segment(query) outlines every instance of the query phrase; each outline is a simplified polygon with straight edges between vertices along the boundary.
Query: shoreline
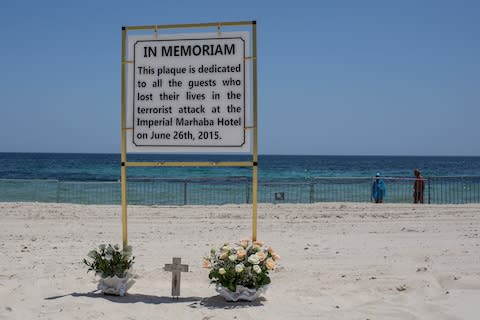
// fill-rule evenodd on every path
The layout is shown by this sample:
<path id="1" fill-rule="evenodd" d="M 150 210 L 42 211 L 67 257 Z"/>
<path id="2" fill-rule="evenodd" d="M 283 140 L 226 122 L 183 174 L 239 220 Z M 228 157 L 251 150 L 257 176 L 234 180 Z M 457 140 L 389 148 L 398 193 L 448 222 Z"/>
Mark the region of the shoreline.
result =
<path id="1" fill-rule="evenodd" d="M 0 207 L 0 247 L 4 256 L 0 265 L 0 319 L 126 319 L 133 318 L 182 319 L 368 319 L 476 319 L 480 309 L 475 302 L 480 298 L 480 242 L 480 204 L 454 205 L 375 204 L 367 203 L 263 204 L 258 205 L 258 239 L 273 247 L 281 256 L 278 270 L 271 275 L 272 283 L 264 298 L 253 303 L 232 304 L 223 301 L 208 282 L 208 271 L 202 268 L 202 258 L 211 247 L 251 237 L 251 205 L 173 206 L 129 206 L 129 244 L 134 247 L 136 282 L 124 299 L 92 293 L 96 288 L 95 278 L 81 262 L 88 252 L 101 243 L 121 243 L 121 205 L 83 205 L 48 203 L 13 203 L 1 202 Z M 170 297 L 171 273 L 163 271 L 164 264 L 170 263 L 173 256 L 181 257 L 191 271 L 182 274 L 181 297 L 175 302 Z"/>

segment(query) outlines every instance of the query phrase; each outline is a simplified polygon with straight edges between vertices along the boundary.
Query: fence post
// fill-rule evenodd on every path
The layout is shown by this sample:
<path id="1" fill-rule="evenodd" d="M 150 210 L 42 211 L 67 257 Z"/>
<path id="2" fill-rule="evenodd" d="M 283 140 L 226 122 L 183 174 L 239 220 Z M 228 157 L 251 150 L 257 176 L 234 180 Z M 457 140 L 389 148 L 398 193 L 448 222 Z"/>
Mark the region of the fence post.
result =
<path id="1" fill-rule="evenodd" d="M 431 181 L 428 177 L 426 180 L 427 184 L 428 196 L 428 204 L 431 204 L 430 187 L 430 183 Z"/>
<path id="2" fill-rule="evenodd" d="M 187 205 L 187 182 L 188 181 L 184 180 L 184 205 Z"/>
<path id="3" fill-rule="evenodd" d="M 245 200 L 247 204 L 248 202 L 248 179 L 245 179 L 244 182 L 245 196 Z"/>
<path id="4" fill-rule="evenodd" d="M 57 180 L 56 196 L 56 203 L 59 203 L 60 197 L 60 182 L 61 181 Z"/>
<path id="5" fill-rule="evenodd" d="M 313 203 L 314 201 L 314 192 L 315 192 L 314 188 L 314 184 L 312 181 L 310 184 L 310 203 Z"/>
<path id="6" fill-rule="evenodd" d="M 372 176 L 370 183 L 367 190 L 368 190 L 367 194 L 368 198 L 368 202 L 374 203 L 375 201 L 372 197 L 372 190 L 373 184 L 376 179 L 377 178 Z M 384 202 L 387 201 L 387 190 L 388 192 L 387 188 L 384 195 Z M 391 187 L 393 187 L 393 183 L 393 179 L 391 179 L 389 184 L 392 185 Z M 389 181 L 388 178 L 387 181 Z M 392 199 L 391 197 L 390 199 Z"/>
<path id="7" fill-rule="evenodd" d="M 244 180 L 246 181 L 246 203 L 247 205 L 250 201 L 250 185 L 252 184 L 250 184 L 248 179 Z"/>

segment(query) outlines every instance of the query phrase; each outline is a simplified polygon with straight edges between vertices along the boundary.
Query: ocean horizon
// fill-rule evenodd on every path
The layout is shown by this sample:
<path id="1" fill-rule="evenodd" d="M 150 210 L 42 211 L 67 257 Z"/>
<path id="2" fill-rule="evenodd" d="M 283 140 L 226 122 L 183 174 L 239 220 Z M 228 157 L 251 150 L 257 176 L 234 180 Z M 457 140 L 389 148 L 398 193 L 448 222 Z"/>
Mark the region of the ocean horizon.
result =
<path id="1" fill-rule="evenodd" d="M 413 177 L 413 170 L 418 167 L 424 176 L 480 176 L 480 156 L 408 156 L 344 155 L 281 155 L 259 154 L 259 179 L 269 180 L 284 179 L 306 179 L 320 177 L 372 177 L 379 171 L 383 176 L 400 177 Z M 120 177 L 120 153 L 58 153 L 6 152 L 0 152 L 0 179 L 49 179 L 79 181 L 117 181 Z M 251 168 L 239 167 L 128 167 L 128 177 L 145 178 L 167 178 L 251 176 Z M 250 160 L 253 156 L 242 154 L 137 154 L 133 153 L 127 155 L 128 161 L 231 161 L 235 160 L 242 161 Z"/>

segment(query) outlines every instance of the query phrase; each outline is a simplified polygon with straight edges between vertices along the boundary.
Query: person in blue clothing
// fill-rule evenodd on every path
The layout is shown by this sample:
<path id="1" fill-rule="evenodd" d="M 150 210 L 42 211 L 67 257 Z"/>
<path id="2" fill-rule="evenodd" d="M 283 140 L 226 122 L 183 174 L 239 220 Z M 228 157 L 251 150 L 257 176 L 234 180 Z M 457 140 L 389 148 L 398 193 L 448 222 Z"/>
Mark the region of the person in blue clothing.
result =
<path id="1" fill-rule="evenodd" d="M 375 181 L 373 182 L 371 195 L 373 200 L 377 203 L 383 203 L 383 201 L 386 195 L 386 187 L 384 181 L 380 178 L 380 174 L 381 173 L 377 172 Z"/>

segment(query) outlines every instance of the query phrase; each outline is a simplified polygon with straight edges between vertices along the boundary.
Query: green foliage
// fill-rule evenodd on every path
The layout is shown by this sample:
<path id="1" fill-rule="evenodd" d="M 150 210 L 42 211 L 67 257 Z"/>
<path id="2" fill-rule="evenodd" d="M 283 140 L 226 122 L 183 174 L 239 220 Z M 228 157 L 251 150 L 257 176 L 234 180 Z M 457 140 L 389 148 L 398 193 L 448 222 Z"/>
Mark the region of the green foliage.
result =
<path id="1" fill-rule="evenodd" d="M 132 250 L 131 246 L 127 246 L 124 250 L 120 250 L 118 245 L 113 246 L 109 244 L 108 245 L 102 244 L 95 250 L 90 251 L 87 256 L 90 260 L 83 259 L 84 264 L 90 268 L 86 271 L 88 272 L 93 271 L 102 277 L 111 277 L 116 276 L 120 278 L 124 277 L 133 264 L 135 257 L 132 256 Z"/>
<path id="2" fill-rule="evenodd" d="M 227 244 L 218 249 L 212 249 L 209 256 L 205 257 L 204 263 L 204 267 L 210 269 L 209 276 L 211 283 L 219 284 L 227 288 L 231 291 L 235 292 L 238 284 L 251 289 L 257 289 L 272 282 L 268 273 L 276 268 L 276 261 L 279 257 L 272 248 L 264 249 L 263 243 L 256 241 L 249 245 L 249 240 L 242 240 L 233 247 Z"/>

